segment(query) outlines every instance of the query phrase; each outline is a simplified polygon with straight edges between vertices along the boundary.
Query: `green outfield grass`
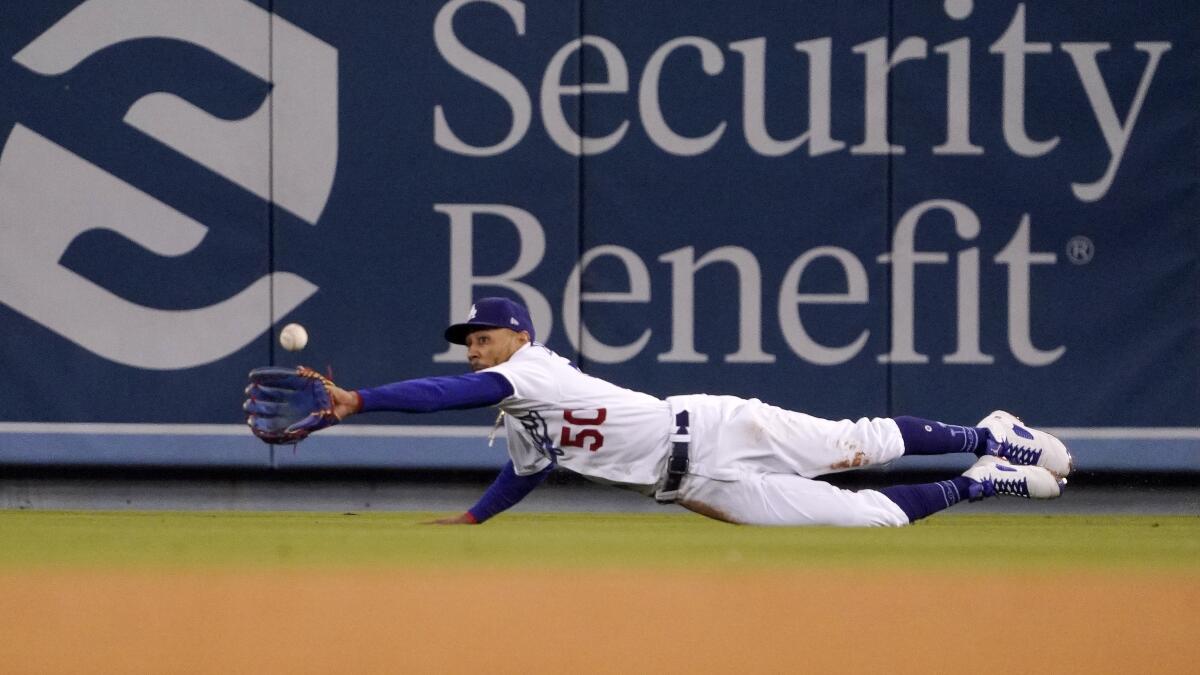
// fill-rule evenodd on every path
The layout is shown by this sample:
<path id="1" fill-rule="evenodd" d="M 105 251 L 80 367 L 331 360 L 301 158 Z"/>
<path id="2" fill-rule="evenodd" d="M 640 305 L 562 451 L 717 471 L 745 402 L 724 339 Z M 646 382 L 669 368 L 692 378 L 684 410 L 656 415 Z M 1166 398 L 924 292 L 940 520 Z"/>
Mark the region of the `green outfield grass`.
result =
<path id="1" fill-rule="evenodd" d="M 433 526 L 421 524 L 435 514 L 415 513 L 330 514 L 326 513 L 65 512 L 0 511 L 0 567 L 15 568 L 58 566 L 264 566 L 450 566 L 628 568 L 632 567 L 765 568 L 836 566 L 987 568 L 1138 568 L 1200 571 L 1200 518 L 1185 516 L 940 516 L 912 527 L 895 529 L 759 528 L 733 526 L 689 515 L 597 514 L 508 514 L 482 526 Z"/>

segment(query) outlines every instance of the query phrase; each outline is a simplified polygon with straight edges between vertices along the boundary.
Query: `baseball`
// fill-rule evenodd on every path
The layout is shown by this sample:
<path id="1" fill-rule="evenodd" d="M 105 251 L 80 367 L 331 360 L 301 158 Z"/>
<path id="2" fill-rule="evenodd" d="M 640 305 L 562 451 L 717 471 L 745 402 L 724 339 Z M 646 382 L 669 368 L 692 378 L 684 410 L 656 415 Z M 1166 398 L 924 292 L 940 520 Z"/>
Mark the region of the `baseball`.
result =
<path id="1" fill-rule="evenodd" d="M 280 344 L 285 350 L 294 352 L 302 350 L 306 346 L 308 339 L 308 335 L 306 329 L 298 323 L 290 323 L 283 328 L 279 335 L 279 340 Z"/>

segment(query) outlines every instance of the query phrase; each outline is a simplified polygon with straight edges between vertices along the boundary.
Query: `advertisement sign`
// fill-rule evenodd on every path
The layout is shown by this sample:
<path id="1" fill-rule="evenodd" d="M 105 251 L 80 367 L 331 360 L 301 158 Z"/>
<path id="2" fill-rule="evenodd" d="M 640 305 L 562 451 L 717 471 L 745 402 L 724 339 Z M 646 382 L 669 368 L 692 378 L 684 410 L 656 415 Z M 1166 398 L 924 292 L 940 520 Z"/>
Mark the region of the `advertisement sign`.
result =
<path id="1" fill-rule="evenodd" d="M 529 305 L 540 340 L 597 376 L 656 395 L 727 392 L 826 417 L 916 415 L 967 424 L 1000 407 L 1064 435 L 1084 467 L 1200 469 L 1199 237 L 1200 8 L 1189 2 L 1009 2 L 819 2 L 673 3 L 458 0 L 407 3 L 217 0 L 88 0 L 4 5 L 0 17 L 0 356 L 11 382 L 0 394 L 0 462 L 228 466 L 499 466 L 505 454 L 487 446 L 489 411 L 371 416 L 324 432 L 293 451 L 268 449 L 245 432 L 240 406 L 246 372 L 257 365 L 306 363 L 350 388 L 466 370 L 464 351 L 441 340 L 442 328 L 465 317 L 475 296 L 508 295 Z M 306 326 L 311 343 L 298 354 L 281 350 L 275 336 L 290 321 Z"/>

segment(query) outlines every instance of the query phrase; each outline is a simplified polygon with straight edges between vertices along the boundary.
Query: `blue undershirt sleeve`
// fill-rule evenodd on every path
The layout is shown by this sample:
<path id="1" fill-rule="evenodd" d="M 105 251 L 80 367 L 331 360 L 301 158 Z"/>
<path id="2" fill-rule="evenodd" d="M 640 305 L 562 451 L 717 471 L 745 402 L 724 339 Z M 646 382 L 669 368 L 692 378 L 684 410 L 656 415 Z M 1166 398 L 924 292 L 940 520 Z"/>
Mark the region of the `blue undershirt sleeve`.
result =
<path id="1" fill-rule="evenodd" d="M 516 475 L 512 460 L 509 460 L 493 483 L 476 504 L 469 509 L 468 513 L 477 523 L 481 523 L 516 504 L 544 481 L 546 477 L 553 469 L 553 465 L 549 465 L 539 472 L 525 476 Z"/>
<path id="2" fill-rule="evenodd" d="M 497 404 L 514 394 L 514 389 L 508 379 L 496 372 L 481 372 L 464 375 L 420 378 L 393 383 L 371 388 L 356 390 L 362 401 L 360 412 L 387 411 L 418 413 L 483 407 Z"/>

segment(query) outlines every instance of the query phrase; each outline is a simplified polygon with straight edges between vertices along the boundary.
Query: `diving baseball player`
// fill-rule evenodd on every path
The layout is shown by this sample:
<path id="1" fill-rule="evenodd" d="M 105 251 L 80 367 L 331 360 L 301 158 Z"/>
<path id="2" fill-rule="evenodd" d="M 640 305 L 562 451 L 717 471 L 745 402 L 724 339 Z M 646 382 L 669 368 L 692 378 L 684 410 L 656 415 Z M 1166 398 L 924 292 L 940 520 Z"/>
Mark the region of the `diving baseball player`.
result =
<path id="1" fill-rule="evenodd" d="M 502 411 L 510 459 L 483 497 L 463 514 L 437 522 L 471 524 L 483 522 L 520 501 L 557 465 L 594 480 L 637 491 L 665 503 L 676 503 L 699 514 L 734 523 L 765 525 L 903 526 L 960 502 L 1002 495 L 1041 499 L 1058 498 L 1071 470 L 1071 455 L 1057 438 L 1026 426 L 1005 411 L 994 412 L 973 428 L 908 417 L 831 421 L 732 396 L 688 395 L 659 399 L 582 373 L 567 360 L 537 342 L 525 307 L 506 298 L 478 299 L 465 322 L 448 327 L 446 340 L 466 346 L 472 374 L 422 378 L 353 391 L 343 390 L 310 369 L 260 368 L 251 373 L 245 408 L 252 431 L 267 442 L 290 443 L 354 414 L 376 411 L 419 412 L 497 406 Z M 904 454 L 974 453 L 980 459 L 961 476 L 934 483 L 848 491 L 814 479 L 820 475 L 889 462 Z"/>

